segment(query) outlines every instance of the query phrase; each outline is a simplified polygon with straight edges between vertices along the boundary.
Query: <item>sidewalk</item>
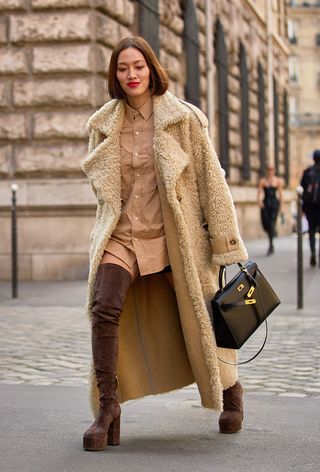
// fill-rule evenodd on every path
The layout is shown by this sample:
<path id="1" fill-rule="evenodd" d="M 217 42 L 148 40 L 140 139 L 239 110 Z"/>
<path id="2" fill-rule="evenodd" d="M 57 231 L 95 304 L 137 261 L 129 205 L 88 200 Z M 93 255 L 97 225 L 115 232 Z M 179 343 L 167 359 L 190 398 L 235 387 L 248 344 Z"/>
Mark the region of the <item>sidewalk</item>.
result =
<path id="1" fill-rule="evenodd" d="M 3 445 L 0 462 L 0 472 L 72 472 L 112 470 L 119 472 L 175 471 L 196 472 L 218 471 L 253 472 L 317 472 L 320 468 L 319 448 L 320 390 L 319 360 L 320 356 L 319 338 L 320 320 L 317 295 L 320 287 L 320 268 L 309 268 L 308 244 L 305 239 L 305 309 L 296 310 L 296 242 L 294 236 L 276 240 L 276 254 L 265 258 L 266 240 L 247 242 L 250 258 L 257 261 L 263 273 L 268 277 L 283 303 L 269 319 L 269 338 L 266 348 L 256 361 L 239 369 L 241 381 L 245 388 L 245 420 L 243 432 L 235 435 L 219 435 L 218 430 L 218 414 L 200 407 L 197 390 L 194 385 L 173 393 L 129 402 L 123 406 L 121 446 L 99 453 L 89 453 L 81 450 L 82 433 L 90 423 L 91 417 L 87 399 L 87 374 L 90 361 L 90 333 L 83 307 L 85 299 L 85 281 L 53 283 L 24 283 L 19 285 L 19 300 L 10 300 L 10 284 L 0 283 L 0 359 L 1 425 L 0 439 Z M 241 352 L 241 359 L 247 358 L 262 342 L 264 333 L 262 328 Z"/>

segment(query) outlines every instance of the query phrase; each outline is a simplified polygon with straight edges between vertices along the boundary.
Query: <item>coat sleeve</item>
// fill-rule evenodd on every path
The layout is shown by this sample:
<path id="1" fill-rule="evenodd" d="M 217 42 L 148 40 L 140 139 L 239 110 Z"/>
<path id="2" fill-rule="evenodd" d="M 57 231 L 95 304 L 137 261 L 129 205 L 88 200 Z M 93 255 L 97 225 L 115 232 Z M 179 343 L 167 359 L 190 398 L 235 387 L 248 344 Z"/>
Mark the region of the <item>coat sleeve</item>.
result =
<path id="1" fill-rule="evenodd" d="M 207 225 L 212 249 L 212 263 L 219 266 L 232 264 L 245 261 L 249 257 L 239 232 L 236 214 L 234 205 L 230 191 L 225 179 L 225 174 L 221 166 L 211 142 L 208 132 L 208 128 L 200 121 L 196 119 L 191 119 L 191 138 L 193 150 L 201 208 Z"/>

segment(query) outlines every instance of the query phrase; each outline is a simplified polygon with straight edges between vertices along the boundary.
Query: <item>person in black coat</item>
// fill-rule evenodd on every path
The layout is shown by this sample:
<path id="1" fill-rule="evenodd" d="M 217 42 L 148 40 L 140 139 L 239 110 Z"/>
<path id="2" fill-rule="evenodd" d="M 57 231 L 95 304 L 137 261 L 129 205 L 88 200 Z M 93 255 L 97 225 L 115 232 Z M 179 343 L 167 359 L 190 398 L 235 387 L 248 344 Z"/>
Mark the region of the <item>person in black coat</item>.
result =
<path id="1" fill-rule="evenodd" d="M 313 154 L 314 165 L 304 170 L 300 185 L 304 188 L 302 199 L 303 203 L 302 208 L 308 222 L 309 239 L 311 255 L 310 258 L 310 264 L 312 267 L 316 266 L 316 232 L 320 230 L 320 150 L 315 150 Z M 320 266 L 320 246 L 319 248 L 319 268 Z"/>

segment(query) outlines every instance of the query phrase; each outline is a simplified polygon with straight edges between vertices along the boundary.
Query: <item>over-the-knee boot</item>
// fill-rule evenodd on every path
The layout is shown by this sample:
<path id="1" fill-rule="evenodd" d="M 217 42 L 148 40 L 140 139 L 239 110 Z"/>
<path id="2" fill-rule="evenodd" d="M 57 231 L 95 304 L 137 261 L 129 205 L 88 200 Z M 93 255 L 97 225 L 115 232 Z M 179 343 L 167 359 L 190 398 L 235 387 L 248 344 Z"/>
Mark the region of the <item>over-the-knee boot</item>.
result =
<path id="1" fill-rule="evenodd" d="M 92 345 L 93 361 L 99 393 L 100 408 L 96 419 L 89 429 L 83 435 L 83 449 L 96 451 L 106 449 L 107 445 L 118 445 L 120 441 L 120 417 L 121 411 L 117 395 L 117 368 L 119 337 L 119 322 L 127 292 L 132 280 L 131 274 L 123 268 L 117 265 L 108 263 L 100 265 L 97 272 L 93 307 L 92 312 Z"/>
<path id="2" fill-rule="evenodd" d="M 220 416 L 219 421 L 220 433 L 235 433 L 241 430 L 242 426 L 243 416 L 243 404 L 242 400 L 243 390 L 241 385 L 238 380 L 235 385 L 223 391 L 223 411 Z"/>

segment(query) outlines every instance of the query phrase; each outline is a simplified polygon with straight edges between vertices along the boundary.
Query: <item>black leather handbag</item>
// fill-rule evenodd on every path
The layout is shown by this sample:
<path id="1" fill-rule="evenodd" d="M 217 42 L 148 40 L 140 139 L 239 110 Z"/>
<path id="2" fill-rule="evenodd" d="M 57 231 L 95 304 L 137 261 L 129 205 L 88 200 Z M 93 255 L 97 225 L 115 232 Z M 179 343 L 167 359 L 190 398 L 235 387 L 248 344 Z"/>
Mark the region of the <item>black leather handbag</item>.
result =
<path id="1" fill-rule="evenodd" d="M 250 261 L 244 265 L 238 263 L 240 270 L 224 287 L 223 284 L 225 278 L 226 268 L 221 266 L 219 276 L 219 290 L 211 301 L 213 321 L 212 322 L 217 346 L 225 348 L 240 349 L 263 322 L 266 324 L 266 335 L 263 344 L 258 353 L 248 360 L 238 364 L 243 364 L 251 361 L 261 352 L 266 342 L 268 333 L 267 318 L 281 302 L 268 282 L 259 269 L 255 262 Z"/>

